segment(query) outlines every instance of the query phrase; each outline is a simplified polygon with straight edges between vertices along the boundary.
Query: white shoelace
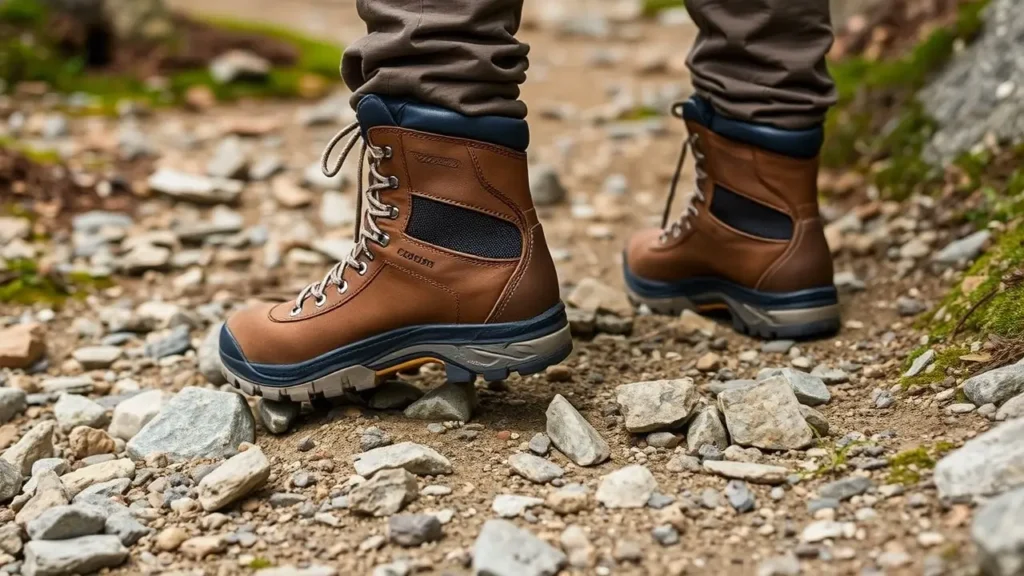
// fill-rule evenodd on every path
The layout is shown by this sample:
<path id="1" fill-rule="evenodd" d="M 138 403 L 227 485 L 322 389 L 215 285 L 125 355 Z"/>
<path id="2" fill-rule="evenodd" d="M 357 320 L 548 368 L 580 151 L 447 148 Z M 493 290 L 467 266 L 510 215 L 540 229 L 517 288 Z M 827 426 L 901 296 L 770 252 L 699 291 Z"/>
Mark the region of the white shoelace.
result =
<path id="1" fill-rule="evenodd" d="M 702 187 L 707 175 L 704 164 L 705 157 L 699 145 L 699 133 L 690 133 L 683 143 L 664 210 L 661 226 L 662 230 L 661 241 L 665 241 L 670 237 L 678 237 L 682 232 L 684 223 L 689 230 L 690 225 L 689 216 L 695 217 L 699 215 L 698 203 L 705 203 L 705 198 Z M 695 161 L 696 181 L 694 191 L 680 217 L 670 223 L 669 221 L 684 163 L 689 151 L 692 151 Z M 683 102 L 674 104 L 671 111 L 673 116 L 683 119 Z"/>
<path id="2" fill-rule="evenodd" d="M 399 183 L 396 176 L 386 177 L 379 173 L 380 162 L 393 154 L 389 146 L 379 147 L 365 142 L 358 121 L 339 131 L 328 143 L 321 158 L 321 168 L 324 175 L 330 178 L 337 175 L 357 142 L 362 141 L 358 170 L 356 208 L 358 216 L 354 237 L 356 244 L 348 255 L 332 267 L 321 280 L 308 285 L 301 290 L 296 299 L 290 315 L 295 316 L 301 313 L 304 301 L 313 296 L 317 307 L 323 306 L 327 300 L 324 290 L 334 284 L 339 294 L 344 294 L 349 287 L 343 276 L 347 268 L 351 267 L 360 275 L 365 275 L 368 266 L 362 258 L 372 261 L 374 256 L 369 246 L 370 241 L 386 247 L 391 239 L 376 223 L 377 217 L 398 218 L 398 208 L 380 201 L 379 191 L 397 188 Z M 372 183 L 363 190 L 363 169 L 368 152 L 370 156 L 369 171 Z M 350 136 L 337 160 L 331 165 L 330 156 L 336 147 L 346 136 Z M 364 199 L 367 205 L 364 215 L 363 208 Z"/>

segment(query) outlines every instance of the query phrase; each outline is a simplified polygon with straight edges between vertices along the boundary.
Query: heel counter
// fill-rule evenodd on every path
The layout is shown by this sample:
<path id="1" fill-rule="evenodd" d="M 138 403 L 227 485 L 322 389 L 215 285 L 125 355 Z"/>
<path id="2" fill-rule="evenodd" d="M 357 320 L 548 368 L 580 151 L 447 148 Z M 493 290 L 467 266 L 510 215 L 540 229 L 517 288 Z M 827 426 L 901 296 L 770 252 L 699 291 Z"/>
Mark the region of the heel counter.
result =
<path id="1" fill-rule="evenodd" d="M 832 257 L 825 237 L 821 218 L 816 216 L 797 222 L 794 229 L 794 236 L 790 248 L 766 271 L 758 285 L 757 289 L 772 292 L 787 292 L 833 285 L 834 270 Z"/>
<path id="2" fill-rule="evenodd" d="M 491 315 L 490 322 L 507 322 L 520 321 L 535 317 L 558 303 L 560 299 L 559 286 L 556 269 L 548 247 L 542 226 L 536 217 L 534 210 L 530 207 L 530 218 L 531 226 L 525 247 L 520 269 L 510 280 L 503 294 Z"/>

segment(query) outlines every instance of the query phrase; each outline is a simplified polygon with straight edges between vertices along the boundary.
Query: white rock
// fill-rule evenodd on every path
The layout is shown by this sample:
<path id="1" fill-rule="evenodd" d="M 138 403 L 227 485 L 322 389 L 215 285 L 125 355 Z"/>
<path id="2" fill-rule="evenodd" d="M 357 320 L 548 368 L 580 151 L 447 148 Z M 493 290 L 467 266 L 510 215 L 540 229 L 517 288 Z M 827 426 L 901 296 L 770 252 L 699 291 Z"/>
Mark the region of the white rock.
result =
<path id="1" fill-rule="evenodd" d="M 108 431 L 112 437 L 127 441 L 133 437 L 159 413 L 167 399 L 167 394 L 162 390 L 151 390 L 136 395 L 121 402 L 115 407 Z"/>
<path id="2" fill-rule="evenodd" d="M 23 576 L 62 576 L 70 574 L 86 574 L 96 572 L 103 568 L 119 566 L 128 558 L 128 552 L 116 535 L 94 535 L 67 540 L 51 541 L 41 540 L 28 542 L 24 547 L 25 560 L 22 570 Z"/>
<path id="3" fill-rule="evenodd" d="M 151 453 L 162 452 L 174 460 L 227 457 L 233 455 L 241 444 L 255 442 L 255 420 L 244 398 L 238 394 L 192 387 L 186 387 L 165 404 L 156 416 L 128 441 L 127 450 L 130 457 L 141 460 Z"/>
<path id="4" fill-rule="evenodd" d="M 607 508 L 613 509 L 622 508 L 640 508 L 644 507 L 657 488 L 657 483 L 653 475 L 647 468 L 641 465 L 630 465 L 602 477 L 596 495 L 597 500 Z"/>
<path id="5" fill-rule="evenodd" d="M 960 448 L 942 458 L 935 467 L 934 478 L 940 497 L 951 498 L 992 495 L 1024 485 L 1024 442 L 1019 441 L 1024 437 L 1024 419 L 1015 419 L 1003 423 L 966 443 Z"/>
<path id="6" fill-rule="evenodd" d="M 541 505 L 544 501 L 539 498 L 517 495 L 501 494 L 496 496 L 492 504 L 492 511 L 502 518 L 514 518 L 520 516 L 529 508 Z"/>
<path id="7" fill-rule="evenodd" d="M 83 396 L 72 394 L 65 394 L 60 396 L 54 406 L 54 415 L 57 421 L 66 432 L 78 426 L 87 426 L 91 428 L 102 428 L 106 421 L 106 409 L 97 403 Z"/>
<path id="8" fill-rule="evenodd" d="M 232 457 L 205 476 L 198 485 L 198 499 L 204 510 L 208 512 L 216 511 L 236 501 L 264 484 L 270 476 L 271 470 L 270 462 L 259 447 L 251 446 L 246 450 Z"/>
<path id="9" fill-rule="evenodd" d="M 414 474 L 425 475 L 448 474 L 452 473 L 451 463 L 445 457 L 428 447 L 410 442 L 401 443 L 374 449 L 355 456 L 354 466 L 357 474 L 368 477 L 381 470 L 389 469 L 402 468 Z"/>

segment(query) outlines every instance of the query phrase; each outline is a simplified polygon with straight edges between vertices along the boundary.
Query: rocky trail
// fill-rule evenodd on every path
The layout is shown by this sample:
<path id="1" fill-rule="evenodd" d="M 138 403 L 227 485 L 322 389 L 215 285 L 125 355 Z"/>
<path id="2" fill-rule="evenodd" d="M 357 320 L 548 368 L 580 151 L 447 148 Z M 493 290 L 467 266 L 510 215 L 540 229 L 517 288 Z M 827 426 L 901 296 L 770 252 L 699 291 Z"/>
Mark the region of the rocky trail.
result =
<path id="1" fill-rule="evenodd" d="M 523 95 L 531 110 L 531 187 L 557 263 L 575 338 L 573 356 L 542 374 L 468 386 L 443 384 L 443 367 L 429 364 L 361 395 L 301 405 L 242 396 L 221 376 L 214 334 L 231 310 L 257 298 L 290 298 L 349 250 L 355 218 L 355 162 L 334 180 L 320 175 L 319 154 L 332 134 L 354 119 L 342 90 L 319 102 L 242 102 L 193 110 L 123 108 L 119 117 L 75 116 L 46 98 L 7 97 L 0 133 L 58 153 L 64 164 L 2 186 L 6 160 L 0 150 L 0 204 L 22 202 L 34 182 L 48 185 L 32 216 L 0 215 L 0 281 L 8 301 L 0 310 L 0 570 L 34 576 L 107 571 L 113 574 L 409 575 L 698 574 L 979 574 L 1024 574 L 1024 364 L 1021 355 L 983 332 L 962 336 L 955 368 L 925 326 L 952 287 L 983 282 L 962 272 L 1012 228 L 966 225 L 951 216 L 956 205 L 922 195 L 896 202 L 828 173 L 829 187 L 855 190 L 824 200 L 844 314 L 842 332 L 819 342 L 757 341 L 735 334 L 726 322 L 686 313 L 673 319 L 634 310 L 621 287 L 621 249 L 631 230 L 657 222 L 682 138 L 682 125 L 661 113 L 690 90 L 683 57 L 696 30 L 678 9 L 653 19 L 610 9 L 585 17 L 534 6 L 522 37 L 532 45 L 530 78 Z M 348 42 L 361 28 L 352 4 L 318 8 L 316 21 L 290 3 L 238 2 L 216 6 L 320 34 L 336 29 Z M 182 8 L 202 10 L 203 3 L 182 0 Z"/>

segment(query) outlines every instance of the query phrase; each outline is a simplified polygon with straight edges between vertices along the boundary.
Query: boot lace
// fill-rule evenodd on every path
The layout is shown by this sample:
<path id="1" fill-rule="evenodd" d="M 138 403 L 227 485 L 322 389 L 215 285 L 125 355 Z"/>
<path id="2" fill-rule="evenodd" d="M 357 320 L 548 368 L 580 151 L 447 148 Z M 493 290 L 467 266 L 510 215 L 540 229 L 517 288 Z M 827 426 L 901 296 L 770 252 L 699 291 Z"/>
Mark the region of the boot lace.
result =
<path id="1" fill-rule="evenodd" d="M 378 195 L 383 190 L 399 188 L 398 177 L 381 175 L 379 171 L 381 161 L 391 157 L 393 152 L 390 146 L 378 147 L 364 140 L 357 121 L 342 129 L 327 144 L 321 158 L 321 168 L 324 175 L 330 178 L 339 173 L 346 159 L 357 143 L 361 142 L 357 183 L 356 211 L 359 215 L 354 235 L 355 245 L 347 256 L 332 267 L 321 280 L 308 285 L 301 290 L 289 315 L 296 316 L 301 313 L 304 300 L 314 298 L 316 307 L 322 307 L 327 301 L 325 290 L 332 285 L 336 286 L 337 292 L 343 295 L 348 289 L 348 282 L 343 278 L 347 269 L 352 268 L 360 275 L 365 275 L 368 267 L 366 262 L 375 259 L 370 246 L 370 241 L 386 248 L 391 238 L 377 225 L 376 218 L 398 218 L 398 207 L 385 204 Z M 369 172 L 371 182 L 364 191 L 364 167 L 368 154 L 370 158 Z M 336 161 L 331 163 L 330 156 L 341 141 L 349 137 Z M 364 200 L 366 204 L 364 214 Z"/>
<path id="2" fill-rule="evenodd" d="M 699 215 L 698 204 L 703 204 L 706 200 L 703 191 L 703 184 L 707 176 L 704 164 L 705 155 L 701 150 L 699 134 L 692 132 L 684 139 L 664 210 L 661 224 L 662 232 L 660 239 L 663 242 L 681 235 L 684 225 L 688 231 L 692 225 L 689 220 L 691 216 L 695 217 Z M 689 198 L 685 209 L 679 217 L 670 223 L 670 217 L 684 163 L 687 156 L 691 150 L 695 160 L 696 183 L 692 194 Z M 683 103 L 679 102 L 673 105 L 671 112 L 673 116 L 683 120 Z"/>

